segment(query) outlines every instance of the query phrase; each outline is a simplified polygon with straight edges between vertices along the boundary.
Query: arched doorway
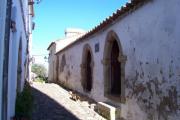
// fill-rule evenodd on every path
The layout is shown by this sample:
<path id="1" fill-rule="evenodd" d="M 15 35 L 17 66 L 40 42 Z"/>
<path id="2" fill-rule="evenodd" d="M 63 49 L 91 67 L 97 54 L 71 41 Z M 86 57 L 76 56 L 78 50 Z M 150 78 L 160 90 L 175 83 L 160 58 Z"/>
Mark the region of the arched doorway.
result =
<path id="1" fill-rule="evenodd" d="M 86 65 L 86 71 L 85 69 L 86 73 L 86 76 L 85 74 L 86 80 L 86 85 L 87 83 L 86 88 L 87 91 L 91 91 L 92 85 L 92 72 L 91 65 L 92 59 L 90 51 L 88 51 L 87 53 L 86 62 L 87 60 Z"/>
<path id="2" fill-rule="evenodd" d="M 110 62 L 110 68 L 111 66 L 110 71 L 110 76 L 111 74 L 110 78 L 111 76 L 110 80 L 111 78 L 110 83 L 111 81 L 110 93 L 114 95 L 120 95 L 121 93 L 121 64 L 118 60 L 119 52 L 119 48 L 116 40 L 115 39 L 112 43 L 111 53 Z"/>
<path id="3" fill-rule="evenodd" d="M 21 79 L 22 75 L 22 65 L 21 67 L 22 63 L 22 48 L 21 37 L 20 39 L 18 53 L 18 58 L 17 71 L 17 89 L 16 90 L 18 94 L 21 90 L 21 81 L 22 77 Z"/>
<path id="4" fill-rule="evenodd" d="M 104 52 L 104 56 L 102 61 L 103 65 L 104 73 L 104 95 L 110 99 L 120 102 L 122 101 L 122 97 L 126 96 L 125 95 L 124 83 L 125 75 L 125 67 L 126 57 L 123 53 L 121 44 L 119 39 L 116 33 L 112 31 L 110 31 L 107 36 L 105 44 Z"/>
<path id="5" fill-rule="evenodd" d="M 86 92 L 90 92 L 92 88 L 93 80 L 93 59 L 91 49 L 89 45 L 87 44 L 84 46 L 82 59 L 81 70 L 81 79 L 82 77 L 81 82 L 83 88 Z"/>

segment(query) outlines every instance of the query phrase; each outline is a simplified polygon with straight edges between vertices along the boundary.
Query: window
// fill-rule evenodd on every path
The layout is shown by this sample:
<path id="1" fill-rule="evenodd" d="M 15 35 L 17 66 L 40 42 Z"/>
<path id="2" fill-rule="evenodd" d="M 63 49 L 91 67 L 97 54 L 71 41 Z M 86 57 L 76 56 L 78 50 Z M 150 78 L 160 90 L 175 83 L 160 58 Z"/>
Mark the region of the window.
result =
<path id="1" fill-rule="evenodd" d="M 95 46 L 95 52 L 99 52 L 99 43 L 96 43 Z"/>

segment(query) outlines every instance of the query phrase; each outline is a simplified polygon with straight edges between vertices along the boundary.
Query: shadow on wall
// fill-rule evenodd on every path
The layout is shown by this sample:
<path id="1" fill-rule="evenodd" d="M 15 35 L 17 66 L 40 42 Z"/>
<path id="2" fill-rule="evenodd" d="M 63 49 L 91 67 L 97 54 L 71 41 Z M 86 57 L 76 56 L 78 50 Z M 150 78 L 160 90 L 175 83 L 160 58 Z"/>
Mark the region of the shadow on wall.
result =
<path id="1" fill-rule="evenodd" d="M 32 116 L 32 120 L 80 120 L 65 108 L 54 100 L 45 94 L 34 88 L 32 88 L 32 91 L 34 99 L 34 106 Z"/>

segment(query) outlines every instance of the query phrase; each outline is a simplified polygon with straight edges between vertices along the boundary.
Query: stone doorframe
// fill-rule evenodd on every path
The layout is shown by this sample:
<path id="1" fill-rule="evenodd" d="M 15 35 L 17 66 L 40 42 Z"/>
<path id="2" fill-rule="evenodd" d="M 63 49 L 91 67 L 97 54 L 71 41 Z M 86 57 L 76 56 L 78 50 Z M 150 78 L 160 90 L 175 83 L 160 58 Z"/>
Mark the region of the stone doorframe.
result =
<path id="1" fill-rule="evenodd" d="M 91 48 L 89 44 L 85 44 L 83 48 L 82 58 L 82 62 L 80 66 L 81 68 L 81 83 L 82 87 L 85 92 L 91 92 L 91 91 L 93 87 L 93 74 L 94 60 L 93 53 Z M 85 88 L 87 87 L 86 84 L 86 60 L 88 52 L 90 52 L 91 56 L 91 64 L 90 62 L 91 70 L 92 79 L 91 84 L 91 90 L 89 91 Z"/>
<path id="2" fill-rule="evenodd" d="M 127 58 L 123 53 L 122 47 L 119 39 L 117 35 L 114 31 L 109 31 L 111 32 L 108 32 L 105 43 L 104 52 L 102 63 L 103 64 L 104 80 L 104 96 L 112 100 L 117 102 L 121 102 L 124 103 L 125 101 L 125 65 Z M 110 58 L 111 54 L 112 45 L 115 40 L 116 40 L 117 44 L 118 42 L 119 52 L 118 60 L 121 64 L 121 68 L 119 69 L 121 69 L 120 73 L 121 81 L 121 94 L 120 96 L 116 96 L 112 95 L 110 91 L 111 89 L 111 81 L 110 68 L 111 62 L 110 64 L 111 56 Z"/>

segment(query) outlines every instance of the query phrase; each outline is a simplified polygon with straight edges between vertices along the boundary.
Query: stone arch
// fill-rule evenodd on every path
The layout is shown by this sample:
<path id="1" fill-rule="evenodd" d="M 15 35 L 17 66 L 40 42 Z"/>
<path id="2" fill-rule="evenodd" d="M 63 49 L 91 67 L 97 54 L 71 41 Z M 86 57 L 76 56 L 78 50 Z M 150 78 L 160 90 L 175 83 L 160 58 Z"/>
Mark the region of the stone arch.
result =
<path id="1" fill-rule="evenodd" d="M 105 43 L 104 52 L 102 63 L 103 63 L 104 79 L 104 96 L 108 98 L 119 102 L 123 102 L 124 101 L 125 91 L 124 85 L 125 73 L 125 65 L 127 58 L 123 53 L 122 44 L 121 46 L 120 40 L 118 36 L 114 31 L 110 31 L 107 35 Z"/>
<path id="2" fill-rule="evenodd" d="M 81 71 L 81 84 L 84 90 L 84 91 L 89 92 L 90 92 L 93 86 L 93 68 L 94 64 L 93 60 L 94 60 L 92 52 L 90 45 L 86 44 L 85 43 L 83 50 L 82 58 Z"/>
<path id="3" fill-rule="evenodd" d="M 17 70 L 17 90 L 16 88 L 17 93 L 20 92 L 21 92 L 21 84 L 22 80 L 21 82 L 22 78 L 22 38 L 20 38 L 18 50 L 18 57 Z"/>

